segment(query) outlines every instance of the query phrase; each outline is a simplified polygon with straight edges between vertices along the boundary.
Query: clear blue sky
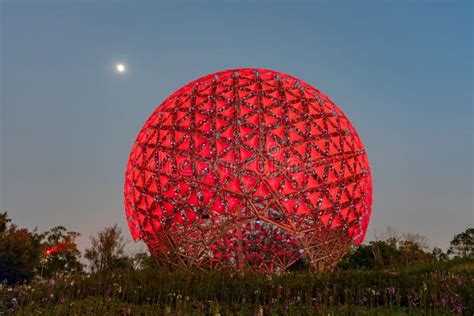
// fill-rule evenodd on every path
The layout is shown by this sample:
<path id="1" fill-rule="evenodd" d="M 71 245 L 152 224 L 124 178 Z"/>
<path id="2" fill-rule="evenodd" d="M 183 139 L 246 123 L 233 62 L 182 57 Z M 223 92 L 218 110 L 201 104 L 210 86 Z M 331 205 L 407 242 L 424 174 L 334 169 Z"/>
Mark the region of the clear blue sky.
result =
<path id="1" fill-rule="evenodd" d="M 0 209 L 8 211 L 18 225 L 43 230 L 58 224 L 83 233 L 80 243 L 82 248 L 88 244 L 89 235 L 117 222 L 129 237 L 124 214 L 122 195 L 124 170 L 131 145 L 142 125 L 155 107 L 177 88 L 203 75 L 220 70 L 239 67 L 259 67 L 277 70 L 305 80 L 330 96 L 341 108 L 353 123 L 366 146 L 373 174 L 374 190 L 373 213 L 366 241 L 394 226 L 400 232 L 420 233 L 428 237 L 432 245 L 447 246 L 453 235 L 473 225 L 473 5 L 468 1 L 403 1 L 398 5 L 391 1 L 375 1 L 354 5 L 349 2 L 333 4 L 323 1 L 312 3 L 232 2 L 187 2 L 158 4 L 149 2 L 77 1 L 44 1 L 40 3 L 5 0 L 1 2 L 1 86 Z M 117 61 L 123 61 L 129 69 L 125 75 L 118 75 L 113 68 Z"/>

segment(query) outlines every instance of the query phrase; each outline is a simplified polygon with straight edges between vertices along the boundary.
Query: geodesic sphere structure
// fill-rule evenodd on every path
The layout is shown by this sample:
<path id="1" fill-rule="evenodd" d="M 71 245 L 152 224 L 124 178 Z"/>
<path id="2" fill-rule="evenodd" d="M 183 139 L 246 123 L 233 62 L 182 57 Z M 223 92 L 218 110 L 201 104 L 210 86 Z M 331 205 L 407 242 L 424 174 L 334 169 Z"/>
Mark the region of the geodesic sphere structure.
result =
<path id="1" fill-rule="evenodd" d="M 353 243 L 360 243 L 364 238 L 371 212 L 372 188 L 368 160 L 362 143 L 355 130 L 345 115 L 327 96 L 303 81 L 275 71 L 260 69 L 235 69 L 208 75 L 189 83 L 168 97 L 152 114 L 139 133 L 130 154 L 126 172 L 124 196 L 127 219 L 133 238 L 143 240 L 156 258 L 172 264 L 207 268 L 234 267 L 238 269 L 256 269 L 266 271 L 282 271 L 304 257 L 317 272 L 333 267 Z"/>

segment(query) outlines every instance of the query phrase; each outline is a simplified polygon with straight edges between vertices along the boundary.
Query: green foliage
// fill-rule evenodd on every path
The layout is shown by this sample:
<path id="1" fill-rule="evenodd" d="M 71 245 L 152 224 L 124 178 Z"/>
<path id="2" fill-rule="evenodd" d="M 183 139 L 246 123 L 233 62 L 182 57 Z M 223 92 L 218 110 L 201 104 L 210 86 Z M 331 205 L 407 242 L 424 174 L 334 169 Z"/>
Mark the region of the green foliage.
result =
<path id="1" fill-rule="evenodd" d="M 369 270 L 375 268 L 375 259 L 373 251 L 373 245 L 361 245 L 351 249 L 342 259 L 338 265 L 339 268 L 343 270 L 349 270 L 360 269 Z"/>
<path id="2" fill-rule="evenodd" d="M 66 228 L 62 226 L 55 227 L 45 233 L 39 234 L 35 231 L 30 231 L 25 228 L 20 228 L 16 225 L 12 223 L 7 213 L 0 213 L 0 281 L 7 280 L 8 283 L 14 283 L 26 281 L 30 281 L 35 275 L 41 274 L 46 277 L 50 277 L 57 272 L 73 272 L 82 270 L 82 265 L 79 261 L 80 253 L 75 242 L 79 234 L 75 232 L 68 232 Z M 58 250 L 50 254 L 44 254 L 42 250 L 52 248 Z"/>
<path id="3" fill-rule="evenodd" d="M 451 241 L 449 251 L 448 249 L 448 254 L 452 255 L 455 257 L 474 257 L 474 228 L 469 228 L 464 232 L 460 233 L 454 236 L 453 240 Z"/>
<path id="4" fill-rule="evenodd" d="M 35 231 L 31 232 L 25 228 L 19 228 L 14 224 L 12 224 L 6 212 L 0 214 L 0 281 L 6 280 L 6 282 L 11 283 L 29 281 L 35 274 L 39 265 L 41 254 L 41 240 L 42 236 L 37 234 Z"/>
<path id="5" fill-rule="evenodd" d="M 414 264 L 430 262 L 441 260 L 443 256 L 442 252 L 439 248 L 435 248 L 432 252 L 429 252 L 422 236 L 407 234 L 404 238 L 398 237 L 391 237 L 384 240 L 372 241 L 367 245 L 360 245 L 352 249 L 346 254 L 338 265 L 340 269 L 347 270 L 369 270 L 376 269 L 399 268 L 405 267 Z"/>
<path id="6" fill-rule="evenodd" d="M 160 265 L 156 259 L 147 252 L 139 252 L 132 258 L 134 268 L 136 269 L 140 269 L 144 270 L 149 269 L 156 269 L 160 267 Z"/>
<path id="7" fill-rule="evenodd" d="M 98 232 L 96 237 L 92 236 L 91 239 L 91 247 L 85 250 L 85 258 L 89 260 L 92 271 L 101 271 L 125 268 L 132 268 L 132 262 L 130 258 L 126 256 L 124 250 L 125 244 L 121 229 L 116 224 L 112 227 L 107 227 L 102 231 Z"/>
<path id="8" fill-rule="evenodd" d="M 80 258 L 80 252 L 75 241 L 80 235 L 78 232 L 68 231 L 64 226 L 56 226 L 43 234 L 44 241 L 42 246 L 47 249 L 51 249 L 57 248 L 57 250 L 50 254 L 44 255 L 41 269 L 43 277 L 49 277 L 53 275 L 53 273 L 66 272 L 82 271 L 82 265 L 79 260 Z"/>
<path id="9" fill-rule="evenodd" d="M 251 273 L 240 274 L 229 270 L 213 271 L 179 270 L 170 271 L 165 268 L 137 270 L 122 270 L 106 271 L 89 275 L 72 275 L 47 281 L 35 281 L 29 285 L 19 285 L 9 291 L 4 288 L 4 311 L 14 309 L 21 314 L 60 314 L 72 311 L 77 314 L 143 314 L 222 315 L 258 315 L 369 314 L 415 314 L 450 315 L 458 313 L 471 314 L 474 310 L 474 260 L 465 259 L 416 265 L 401 270 L 373 271 L 345 271 L 319 274 L 303 273 L 287 273 L 280 275 L 266 275 Z M 17 305 L 11 304 L 14 297 Z"/>
<path id="10" fill-rule="evenodd" d="M 308 272 L 312 269 L 311 268 L 310 264 L 306 258 L 302 258 L 298 260 L 288 268 L 288 271 L 291 272 L 301 272 L 305 271 Z"/>
<path id="11" fill-rule="evenodd" d="M 9 314 L 15 312 L 19 314 L 169 314 L 202 315 L 232 314 L 243 315 L 271 315 L 356 314 L 369 315 L 386 314 L 401 315 L 405 314 L 418 315 L 430 314 L 445 315 L 474 313 L 474 261 L 472 257 L 472 229 L 457 235 L 453 239 L 449 253 L 456 258 L 451 260 L 438 248 L 429 251 L 424 238 L 418 235 L 393 236 L 356 247 L 345 256 L 336 271 L 316 275 L 309 272 L 309 264 L 304 260 L 298 261 L 289 272 L 276 275 L 267 275 L 248 272 L 242 273 L 231 270 L 209 271 L 171 268 L 158 262 L 147 252 L 140 253 L 131 258 L 126 255 L 124 249 L 125 243 L 119 226 L 108 227 L 91 238 L 91 246 L 84 255 L 91 263 L 93 273 L 84 273 L 78 259 L 80 255 L 74 240 L 80 235 L 59 225 L 42 234 L 13 225 L 5 212 L 0 217 L 0 278 L 7 278 L 8 282 L 17 284 L 0 283 L 0 314 Z M 54 247 L 60 245 L 63 251 L 53 253 L 43 265 L 45 279 L 32 277 L 39 272 L 41 253 L 44 247 Z"/>

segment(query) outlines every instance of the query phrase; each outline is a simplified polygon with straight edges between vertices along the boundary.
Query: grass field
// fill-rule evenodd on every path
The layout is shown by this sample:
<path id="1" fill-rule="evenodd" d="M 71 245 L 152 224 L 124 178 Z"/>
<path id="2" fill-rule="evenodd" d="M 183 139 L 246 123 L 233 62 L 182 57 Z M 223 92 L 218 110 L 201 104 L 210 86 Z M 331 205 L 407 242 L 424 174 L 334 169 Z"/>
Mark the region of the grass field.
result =
<path id="1" fill-rule="evenodd" d="M 30 284 L 11 286 L 1 285 L 0 314 L 17 313 L 21 315 L 49 314 L 156 315 L 310 315 L 316 314 L 331 315 L 347 314 L 368 315 L 446 315 L 459 314 L 472 315 L 474 311 L 474 260 L 465 259 L 412 266 L 401 270 L 379 271 L 342 271 L 315 275 L 304 272 L 295 272 L 272 276 L 249 273 L 243 275 L 230 271 L 192 271 L 186 270 L 170 271 L 165 269 L 143 270 L 121 270 L 105 273 L 59 276 L 50 280 L 37 279 Z"/>

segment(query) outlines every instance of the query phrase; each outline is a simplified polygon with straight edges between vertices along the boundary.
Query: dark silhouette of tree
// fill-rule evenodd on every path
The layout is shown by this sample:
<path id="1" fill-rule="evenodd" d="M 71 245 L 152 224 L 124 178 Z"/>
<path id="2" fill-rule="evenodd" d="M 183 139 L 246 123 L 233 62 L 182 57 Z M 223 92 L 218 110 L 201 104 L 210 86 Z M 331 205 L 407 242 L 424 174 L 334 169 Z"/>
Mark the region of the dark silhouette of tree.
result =
<path id="1" fill-rule="evenodd" d="M 41 256 L 41 242 L 42 236 L 38 234 L 34 231 L 32 232 L 25 228 L 19 228 L 12 223 L 6 212 L 0 214 L 0 281 L 6 280 L 9 283 L 14 283 L 28 281 L 34 276 L 37 271 Z"/>
<path id="2" fill-rule="evenodd" d="M 82 271 L 82 265 L 79 260 L 81 255 L 76 243 L 75 239 L 81 235 L 77 232 L 69 231 L 63 226 L 56 226 L 43 234 L 44 236 L 43 261 L 41 269 L 43 277 L 48 277 L 57 272 L 62 272 L 69 271 L 67 272 Z"/>
<path id="3" fill-rule="evenodd" d="M 367 245 L 360 245 L 354 248 L 347 254 L 342 259 L 338 266 L 343 270 L 354 269 L 362 269 L 366 270 L 377 269 L 396 268 L 405 267 L 412 264 L 431 262 L 437 260 L 437 256 L 441 258 L 442 254 L 437 249 L 436 252 L 430 252 L 427 245 L 426 238 L 417 234 L 406 234 L 402 237 L 392 233 L 390 236 L 383 240 L 372 241 Z"/>
<path id="4" fill-rule="evenodd" d="M 134 269 L 142 270 L 151 269 L 155 269 L 163 266 L 158 262 L 156 258 L 151 255 L 148 251 L 143 251 L 136 253 L 133 257 L 133 265 Z"/>
<path id="5" fill-rule="evenodd" d="M 92 271 L 99 271 L 110 270 L 120 268 L 127 268 L 132 267 L 132 262 L 125 254 L 125 242 L 120 228 L 116 225 L 112 227 L 107 227 L 102 231 L 97 233 L 96 237 L 91 236 L 91 247 L 85 250 L 85 258 L 89 260 Z"/>
<path id="6" fill-rule="evenodd" d="M 366 270 L 375 268 L 375 259 L 373 249 L 373 245 L 359 245 L 359 246 L 352 248 L 342 259 L 338 266 L 344 270 L 348 270 L 361 269 Z"/>
<path id="7" fill-rule="evenodd" d="M 450 244 L 450 247 L 447 254 L 457 257 L 474 257 L 474 228 L 469 228 L 463 232 L 456 235 L 454 237 Z"/>
<path id="8" fill-rule="evenodd" d="M 427 239 L 423 236 L 419 234 L 405 234 L 403 240 L 399 241 L 400 259 L 400 266 L 407 266 L 414 263 L 425 263 L 434 261 L 433 253 L 429 251 Z"/>
<path id="9" fill-rule="evenodd" d="M 432 251 L 432 255 L 435 260 L 438 261 L 444 261 L 448 260 L 448 255 L 445 253 L 444 253 L 442 249 L 438 247 L 434 247 Z"/>

